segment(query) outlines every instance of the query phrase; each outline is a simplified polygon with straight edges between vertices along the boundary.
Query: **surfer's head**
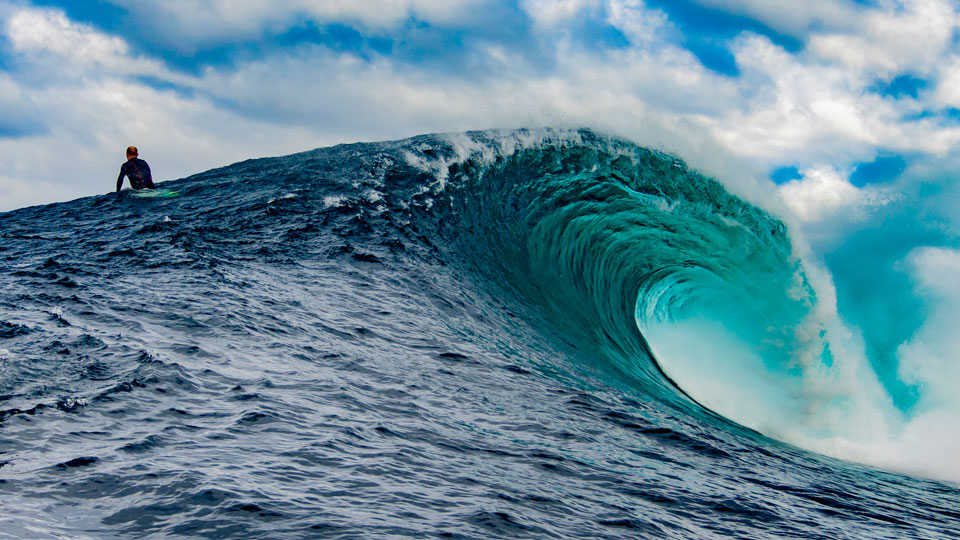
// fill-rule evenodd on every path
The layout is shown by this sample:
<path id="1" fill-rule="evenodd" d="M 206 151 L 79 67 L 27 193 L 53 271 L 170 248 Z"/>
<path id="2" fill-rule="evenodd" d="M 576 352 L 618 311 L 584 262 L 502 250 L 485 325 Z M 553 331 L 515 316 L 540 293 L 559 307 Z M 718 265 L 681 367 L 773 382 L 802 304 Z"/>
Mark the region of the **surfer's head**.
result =
<path id="1" fill-rule="evenodd" d="M 126 155 L 128 159 L 139 156 L 138 155 L 138 151 L 137 147 L 133 146 L 129 146 L 126 150 Z"/>

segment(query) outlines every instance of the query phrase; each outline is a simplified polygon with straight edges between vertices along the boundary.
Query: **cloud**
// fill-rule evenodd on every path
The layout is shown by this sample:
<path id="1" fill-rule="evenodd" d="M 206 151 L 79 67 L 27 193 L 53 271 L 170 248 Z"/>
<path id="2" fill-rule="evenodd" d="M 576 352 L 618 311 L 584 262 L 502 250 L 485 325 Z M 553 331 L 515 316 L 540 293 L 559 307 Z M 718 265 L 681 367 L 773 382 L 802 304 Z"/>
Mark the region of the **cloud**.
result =
<path id="1" fill-rule="evenodd" d="M 706 119 L 707 125 L 715 131 L 717 137 L 741 154 L 788 163 L 805 162 L 847 163 L 872 158 L 878 149 L 891 149 L 903 152 L 942 153 L 954 147 L 960 139 L 960 130 L 956 125 L 944 124 L 933 118 L 910 118 L 923 110 L 923 106 L 913 99 L 893 100 L 868 91 L 875 80 L 873 73 L 854 70 L 835 63 L 825 64 L 802 55 L 792 55 L 759 36 L 746 36 L 736 44 L 736 58 L 742 69 L 741 95 L 753 94 L 747 107 L 732 110 L 727 115 Z"/>
<path id="2" fill-rule="evenodd" d="M 906 72 L 923 73 L 935 71 L 944 54 L 949 53 L 954 44 L 953 39 L 958 20 L 957 7 L 946 0 L 907 0 L 901 10 L 881 11 L 868 11 L 862 14 L 854 32 L 846 33 L 827 32 L 813 35 L 810 40 L 809 47 L 813 53 L 823 58 L 837 60 L 850 69 L 866 71 L 881 76 L 888 76 Z"/>
<path id="3" fill-rule="evenodd" d="M 127 118 L 149 117 L 201 142 L 220 136 L 207 160 L 181 160 L 171 174 L 196 172 L 185 168 L 219 165 L 228 160 L 304 148 L 335 141 L 403 136 L 420 132 L 528 125 L 590 125 L 681 153 L 688 161 L 743 187 L 742 193 L 758 189 L 754 177 L 787 163 L 812 170 L 827 164 L 841 168 L 872 160 L 880 149 L 902 152 L 945 152 L 960 140 L 960 127 L 919 113 L 930 107 L 913 98 L 896 100 L 866 90 L 877 83 L 871 70 L 818 49 L 792 54 L 763 35 L 747 32 L 728 43 L 742 74 L 727 77 L 708 68 L 679 41 L 670 41 L 676 30 L 667 13 L 637 0 L 528 0 L 520 5 L 538 30 L 525 38 L 473 29 L 449 64 L 410 63 L 417 48 L 380 53 L 352 50 L 306 41 L 262 50 L 258 56 L 204 66 L 188 75 L 142 47 L 94 26 L 77 23 L 58 10 L 17 9 L 6 19 L 6 38 L 17 55 L 18 66 L 2 89 L 7 103 L 36 103 L 38 126 L 56 121 L 62 137 L 75 132 L 81 141 L 115 139 L 119 147 L 149 131 L 126 128 L 113 111 L 125 111 Z M 406 19 L 417 16 L 438 25 L 466 26 L 479 6 L 493 10 L 491 1 L 453 4 L 423 1 L 368 3 L 336 2 L 293 2 L 278 8 L 266 2 L 184 2 L 118 2 L 135 19 L 154 9 L 157 31 L 185 33 L 188 42 L 224 43 L 241 35 L 258 36 L 298 23 L 299 18 L 354 24 L 387 32 L 396 43 L 408 43 Z M 840 28 L 882 27 L 886 20 L 926 20 L 922 6 L 902 14 L 877 10 L 858 27 L 843 17 L 864 9 L 843 7 L 842 23 L 827 27 L 835 36 Z M 623 33 L 629 44 L 606 48 L 571 30 L 585 21 Z M 801 8 L 810 26 L 833 13 L 825 3 Z M 733 7 L 756 18 L 775 9 L 764 2 L 741 2 Z M 96 139 L 80 126 L 92 120 L 87 110 L 118 123 L 100 121 Z M 801 189 L 792 186 L 794 204 L 808 220 L 812 215 Z M 218 125 L 234 126 L 222 134 L 194 118 L 217 118 Z M 254 147 L 263 131 L 275 132 L 277 144 Z M 941 103 L 951 102 L 949 92 L 932 83 Z M 173 48 L 181 37 L 171 34 L 162 40 Z M 527 21 L 506 22 L 520 32 Z M 71 94 L 68 108 L 56 100 Z M 83 148 L 88 156 L 105 149 Z M 810 29 L 811 43 L 821 35 Z"/>
<path id="4" fill-rule="evenodd" d="M 834 169 L 823 167 L 803 171 L 803 178 L 791 181 L 781 186 L 780 192 L 787 204 L 802 221 L 819 221 L 830 215 L 843 210 L 858 210 L 866 197 L 863 191 L 850 184 L 844 176 Z"/>
<path id="5" fill-rule="evenodd" d="M 4 123 L 19 126 L 43 125 L 44 129 L 21 129 L 5 140 L 0 138 L 0 206 L 4 209 L 110 191 L 123 158 L 122 149 L 131 144 L 141 145 L 160 179 L 182 176 L 213 166 L 267 153 L 280 154 L 289 149 L 306 149 L 310 136 L 302 129 L 242 117 L 217 107 L 209 97 L 186 96 L 155 89 L 137 80 L 144 75 L 195 86 L 197 80 L 172 73 L 156 61 L 133 56 L 124 42 L 68 20 L 61 12 L 42 10 L 19 10 L 8 19 L 5 33 L 30 75 L 19 81 L 7 74 L 0 74 L 0 103 L 6 110 Z"/>
<path id="6" fill-rule="evenodd" d="M 374 0 L 359 2 L 348 0 L 292 0 L 280 3 L 263 0 L 245 0 L 241 2 L 230 0 L 114 0 L 113 3 L 127 10 L 130 22 L 140 28 L 148 40 L 189 54 L 200 48 L 240 40 L 255 40 L 309 23 L 322 24 L 335 22 L 358 27 L 371 32 L 385 32 L 412 19 L 429 24 L 458 26 L 467 23 L 494 3 L 487 0 L 465 0 L 454 2 L 431 0 Z"/>
<path id="7" fill-rule="evenodd" d="M 40 112 L 34 102 L 25 94 L 17 83 L 7 74 L 0 72 L 0 110 L 5 112 L 0 118 L 0 139 L 12 137 L 20 137 L 37 134 L 45 130 L 45 126 L 40 118 Z"/>
<path id="8" fill-rule="evenodd" d="M 580 16 L 585 11 L 598 10 L 601 6 L 600 0 L 522 0 L 521 5 L 539 27 L 549 27 L 567 23 L 572 19 Z"/>
<path id="9" fill-rule="evenodd" d="M 72 22 L 61 11 L 23 9 L 16 12 L 7 19 L 4 33 L 12 48 L 26 59 L 33 73 L 41 72 L 40 84 L 61 84 L 63 79 L 69 77 L 93 78 L 134 75 L 159 77 L 171 81 L 183 81 L 187 79 L 170 71 L 158 60 L 133 56 L 128 45 L 123 39 L 96 31 L 90 27 Z"/>
<path id="10" fill-rule="evenodd" d="M 953 55 L 945 59 L 945 64 L 940 66 L 940 81 L 933 95 L 931 100 L 934 106 L 943 107 L 951 107 L 960 108 L 960 55 Z"/>
<path id="11" fill-rule="evenodd" d="M 646 9 L 645 5 L 640 0 L 611 0 L 608 5 L 607 22 L 623 31 L 630 39 L 633 44 L 656 48 L 657 44 L 654 40 L 658 38 L 665 38 L 665 31 L 669 24 L 666 16 L 662 11 Z"/>
<path id="12" fill-rule="evenodd" d="M 69 178 L 70 188 L 51 190 L 63 196 L 103 191 L 102 178 L 109 178 L 116 165 L 107 156 L 136 141 L 145 153 L 175 166 L 152 163 L 160 178 L 170 178 L 253 156 L 285 153 L 343 140 L 398 137 L 426 131 L 450 131 L 489 127 L 553 124 L 598 126 L 636 135 L 640 122 L 647 129 L 659 123 L 644 101 L 664 102 L 664 109 L 683 107 L 699 110 L 696 89 L 714 77 L 681 49 L 667 48 L 657 55 L 628 50 L 598 63 L 595 53 L 571 46 L 568 52 L 557 51 L 558 71 L 534 78 L 526 61 L 493 46 L 474 51 L 475 61 L 490 65 L 500 76 L 487 80 L 399 66 L 388 57 L 363 58 L 311 44 L 237 66 L 208 67 L 201 75 L 189 76 L 167 69 L 162 62 L 135 54 L 126 42 L 92 27 L 72 22 L 61 11 L 24 9 L 7 20 L 6 33 L 29 77 L 14 82 L 8 93 L 28 95 L 54 126 L 50 133 L 29 139 L 31 144 L 64 149 L 43 168 L 30 172 L 60 183 L 64 167 L 89 178 Z M 16 173 L 24 142 L 0 144 L 0 155 L 9 166 L 0 170 L 10 183 L 27 180 Z M 8 189 L 3 203 L 15 205 L 22 190 Z M 599 93 L 596 81 L 607 81 Z M 639 137 L 651 141 L 656 134 Z"/>
<path id="13" fill-rule="evenodd" d="M 70 22 L 63 12 L 51 11 L 23 10 L 14 14 L 7 22 L 6 35 L 16 49 L 29 52 L 41 50 L 67 57 L 79 64 L 102 63 L 114 68 L 118 60 L 126 57 L 129 48 L 122 39 L 93 32 L 82 26 Z"/>
<path id="14" fill-rule="evenodd" d="M 810 42 L 808 48 L 792 54 L 766 36 L 746 30 L 726 44 L 741 74 L 731 78 L 707 68 L 677 37 L 668 9 L 653 9 L 639 0 L 528 0 L 519 4 L 527 19 L 505 21 L 501 34 L 470 26 L 479 12 L 495 10 L 493 0 L 452 3 L 426 1 L 289 3 L 279 7 L 267 2 L 117 2 L 134 22 L 152 12 L 159 41 L 175 49 L 180 41 L 215 47 L 245 37 L 256 40 L 307 20 L 352 25 L 388 36 L 396 45 L 384 52 L 338 48 L 329 43 L 305 41 L 278 42 L 250 57 L 238 56 L 234 62 L 205 64 L 192 74 L 185 74 L 164 57 L 96 26 L 77 23 L 58 10 L 13 9 L 6 21 L 5 36 L 17 56 L 17 67 L 0 86 L 0 100 L 10 108 L 31 103 L 37 111 L 9 124 L 12 135 L 38 134 L 16 126 L 49 124 L 57 109 L 58 134 L 76 133 L 90 115 L 82 111 L 101 110 L 103 118 L 117 118 L 110 110 L 125 110 L 128 116 L 171 120 L 171 127 L 199 140 L 221 135 L 209 126 L 197 126 L 194 117 L 217 117 L 219 124 L 298 134 L 258 150 L 252 146 L 258 138 L 241 129 L 228 130 L 209 161 L 188 163 L 198 166 L 273 152 L 275 148 L 304 148 L 327 141 L 403 136 L 418 132 L 506 126 L 555 124 L 599 127 L 680 153 L 695 165 L 727 177 L 759 175 L 788 164 L 808 171 L 845 170 L 885 152 L 933 154 L 948 152 L 960 139 L 960 126 L 930 112 L 960 101 L 951 83 L 960 77 L 960 61 L 952 58 L 942 36 L 957 19 L 944 1 L 911 2 L 901 11 L 819 1 L 788 6 L 756 0 L 725 3 L 727 12 L 774 26 L 775 14 L 793 17 L 799 33 Z M 442 28 L 465 28 L 458 51 L 446 64 L 417 63 L 409 21 L 412 16 Z M 921 92 L 898 99 L 874 91 L 879 73 L 910 65 L 927 55 L 945 60 Z M 839 196 L 844 187 L 817 173 L 801 189 L 798 181 L 785 190 L 803 220 L 814 219 L 813 193 L 822 188 L 821 198 Z M 585 22 L 623 34 L 628 43 L 606 46 L 577 31 Z M 98 138 L 136 139 L 137 133 L 105 123 Z M 91 99 L 89 106 L 65 107 L 56 101 L 66 94 Z M 756 188 L 753 179 L 725 178 L 730 183 Z M 884 34 L 896 28 L 895 45 L 883 47 Z M 721 9 L 713 0 L 700 0 L 709 9 Z M 532 22 L 534 34 L 517 37 Z"/>

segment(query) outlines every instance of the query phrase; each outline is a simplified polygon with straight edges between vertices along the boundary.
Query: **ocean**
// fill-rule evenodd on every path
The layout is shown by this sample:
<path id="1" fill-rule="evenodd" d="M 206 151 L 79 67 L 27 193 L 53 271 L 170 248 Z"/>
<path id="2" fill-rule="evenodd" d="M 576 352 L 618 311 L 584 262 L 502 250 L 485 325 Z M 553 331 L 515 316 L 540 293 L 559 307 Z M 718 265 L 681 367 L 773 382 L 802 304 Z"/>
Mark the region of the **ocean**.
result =
<path id="1" fill-rule="evenodd" d="M 341 145 L 282 157 L 249 160 L 161 185 L 180 196 L 142 199 L 127 191 L 0 213 L 0 538 L 577 538 L 908 539 L 960 538 L 960 489 L 954 483 L 909 476 L 831 448 L 855 403 L 841 390 L 812 386 L 843 369 L 836 328 L 818 310 L 820 290 L 784 223 L 668 154 L 588 130 L 544 129 L 419 136 L 401 141 Z"/>

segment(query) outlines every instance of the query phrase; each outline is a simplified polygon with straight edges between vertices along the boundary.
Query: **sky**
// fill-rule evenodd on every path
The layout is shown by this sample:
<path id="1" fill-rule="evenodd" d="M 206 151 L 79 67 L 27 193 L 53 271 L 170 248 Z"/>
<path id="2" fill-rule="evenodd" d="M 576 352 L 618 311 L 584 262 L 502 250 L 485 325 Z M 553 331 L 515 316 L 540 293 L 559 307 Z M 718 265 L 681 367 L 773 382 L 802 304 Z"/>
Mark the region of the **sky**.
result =
<path id="1" fill-rule="evenodd" d="M 748 192 L 776 192 L 801 221 L 814 221 L 856 199 L 870 197 L 862 187 L 891 180 L 918 158 L 950 155 L 960 142 L 960 14 L 956 3 L 946 0 L 809 0 L 801 3 L 766 0 L 351 0 L 86 0 L 0 0 L 0 211 L 111 191 L 126 145 L 137 145 L 159 180 L 174 179 L 248 158 L 285 154 L 338 143 L 402 138 L 422 133 L 539 126 L 590 127 L 668 151 Z"/>
<path id="2" fill-rule="evenodd" d="M 960 181 L 960 4 L 952 0 L 325 0 L 0 0 L 0 212 L 113 191 L 126 146 L 135 144 L 161 182 L 250 158 L 287 154 L 340 143 L 396 139 L 426 133 L 521 127 L 587 127 L 670 152 L 786 221 L 825 305 L 839 313 L 852 338 L 906 421 L 887 435 L 903 459 L 924 460 L 943 470 L 960 470 L 960 367 L 957 325 L 960 315 Z"/>

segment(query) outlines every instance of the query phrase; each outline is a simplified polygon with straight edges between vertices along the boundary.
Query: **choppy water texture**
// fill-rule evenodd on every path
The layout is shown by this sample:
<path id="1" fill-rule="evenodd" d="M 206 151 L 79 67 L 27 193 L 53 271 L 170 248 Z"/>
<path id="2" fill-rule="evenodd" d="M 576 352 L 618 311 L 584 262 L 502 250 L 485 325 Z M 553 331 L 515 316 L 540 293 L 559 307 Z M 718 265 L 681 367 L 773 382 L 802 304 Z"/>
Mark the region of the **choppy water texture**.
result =
<path id="1" fill-rule="evenodd" d="M 521 131 L 421 137 L 397 142 L 338 146 L 279 158 L 251 160 L 165 184 L 180 197 L 144 199 L 123 192 L 0 214 L 0 538 L 210 537 L 215 538 L 957 538 L 960 534 L 960 490 L 949 485 L 887 473 L 809 453 L 749 431 L 699 406 L 666 378 L 637 324 L 690 313 L 711 314 L 738 301 L 751 304 L 728 325 L 747 337 L 756 321 L 766 322 L 754 340 L 771 367 L 789 345 L 788 329 L 813 301 L 780 223 L 667 156 L 585 131 Z"/>

